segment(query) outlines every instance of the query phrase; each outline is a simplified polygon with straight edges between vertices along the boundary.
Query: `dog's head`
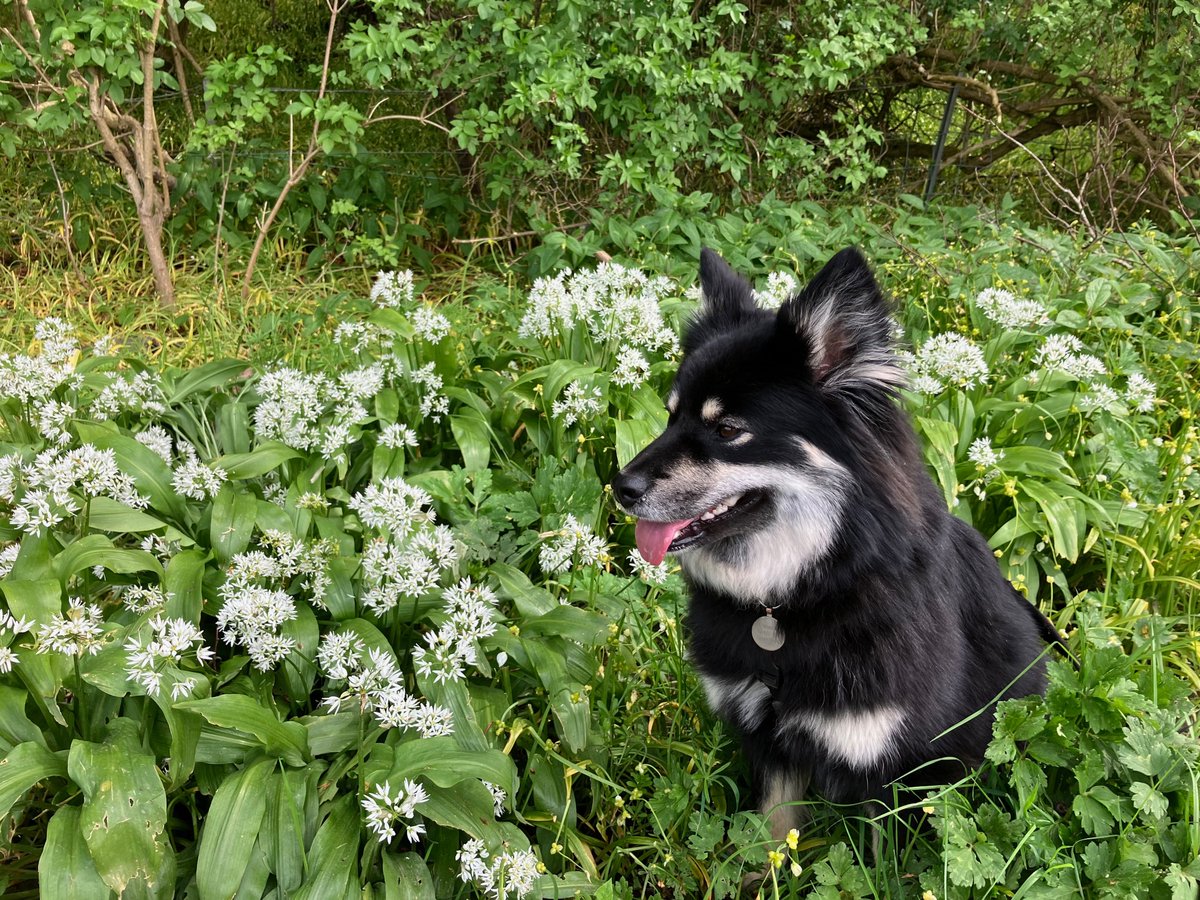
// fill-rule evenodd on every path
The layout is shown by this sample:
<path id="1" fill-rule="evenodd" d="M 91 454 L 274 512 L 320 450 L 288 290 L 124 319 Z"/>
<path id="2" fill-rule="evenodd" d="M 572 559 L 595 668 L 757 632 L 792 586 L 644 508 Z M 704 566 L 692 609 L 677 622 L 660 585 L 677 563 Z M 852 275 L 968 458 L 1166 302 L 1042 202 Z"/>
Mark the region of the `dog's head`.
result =
<path id="1" fill-rule="evenodd" d="M 750 285 L 714 252 L 704 249 L 699 263 L 703 306 L 685 334 L 683 360 L 667 400 L 668 428 L 617 475 L 612 484 L 615 497 L 625 510 L 640 519 L 635 530 L 640 553 L 654 564 L 676 551 L 687 574 L 738 595 L 761 601 L 791 588 L 799 574 L 825 556 L 834 542 L 849 499 L 858 490 L 856 436 L 875 419 L 895 416 L 894 394 L 905 377 L 892 350 L 893 321 L 884 297 L 863 257 L 853 248 L 838 253 L 809 284 L 774 312 L 757 307 Z"/>

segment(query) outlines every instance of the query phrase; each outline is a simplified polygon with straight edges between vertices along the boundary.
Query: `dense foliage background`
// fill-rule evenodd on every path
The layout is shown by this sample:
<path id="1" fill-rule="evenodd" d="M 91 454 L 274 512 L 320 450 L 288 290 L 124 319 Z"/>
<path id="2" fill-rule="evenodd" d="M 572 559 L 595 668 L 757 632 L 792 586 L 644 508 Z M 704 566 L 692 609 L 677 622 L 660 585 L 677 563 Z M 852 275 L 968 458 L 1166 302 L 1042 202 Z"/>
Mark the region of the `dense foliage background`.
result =
<path id="1" fill-rule="evenodd" d="M 0 148 L 5 152 L 0 330 L 0 881 L 7 896 L 728 897 L 755 871 L 765 897 L 1195 897 L 1200 876 L 1200 750 L 1195 739 L 1200 584 L 1197 180 L 1197 3 L 679 3 L 121 0 L 16 0 L 0 6 Z M 846 244 L 862 246 L 896 303 L 912 385 L 905 398 L 948 507 L 986 535 L 1005 574 L 1067 634 L 1073 659 L 1054 663 L 1048 696 L 1004 705 L 984 770 L 956 785 L 927 785 L 915 835 L 897 818 L 810 801 L 807 829 L 775 846 L 752 808 L 734 742 L 710 714 L 683 654 L 685 591 L 676 571 L 642 567 L 606 486 L 614 471 L 659 429 L 702 244 L 718 248 L 774 304 Z"/>

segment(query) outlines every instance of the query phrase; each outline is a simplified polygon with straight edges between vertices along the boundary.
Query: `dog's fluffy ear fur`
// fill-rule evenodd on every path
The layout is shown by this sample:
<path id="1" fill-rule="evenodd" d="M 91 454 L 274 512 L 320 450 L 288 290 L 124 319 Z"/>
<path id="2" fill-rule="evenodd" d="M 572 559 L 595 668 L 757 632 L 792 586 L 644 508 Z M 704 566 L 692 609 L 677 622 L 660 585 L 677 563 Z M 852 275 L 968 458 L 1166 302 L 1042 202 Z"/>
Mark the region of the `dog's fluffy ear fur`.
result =
<path id="1" fill-rule="evenodd" d="M 745 322 L 758 311 L 754 301 L 752 288 L 749 282 L 728 265 L 719 254 L 708 248 L 701 248 L 700 267 L 701 307 L 696 317 L 687 330 L 684 350 L 689 351 L 715 337 L 728 332 Z"/>
<path id="2" fill-rule="evenodd" d="M 905 376 L 892 350 L 892 330 L 894 325 L 887 302 L 864 257 L 855 248 L 847 248 L 835 255 L 806 287 L 783 304 L 778 314 L 779 326 L 791 330 L 803 340 L 814 382 L 831 390 L 877 388 L 892 391 L 904 382 Z"/>

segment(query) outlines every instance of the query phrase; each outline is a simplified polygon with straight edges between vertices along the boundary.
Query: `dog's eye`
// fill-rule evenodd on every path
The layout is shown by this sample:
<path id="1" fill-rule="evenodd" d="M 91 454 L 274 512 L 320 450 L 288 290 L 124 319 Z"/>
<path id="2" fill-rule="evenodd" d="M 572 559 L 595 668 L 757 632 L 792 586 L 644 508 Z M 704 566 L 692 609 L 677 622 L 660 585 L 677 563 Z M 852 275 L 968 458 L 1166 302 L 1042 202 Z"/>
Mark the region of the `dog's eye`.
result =
<path id="1" fill-rule="evenodd" d="M 742 429 L 730 423 L 726 422 L 718 425 L 716 429 L 717 436 L 724 440 L 732 440 L 745 432 Z"/>

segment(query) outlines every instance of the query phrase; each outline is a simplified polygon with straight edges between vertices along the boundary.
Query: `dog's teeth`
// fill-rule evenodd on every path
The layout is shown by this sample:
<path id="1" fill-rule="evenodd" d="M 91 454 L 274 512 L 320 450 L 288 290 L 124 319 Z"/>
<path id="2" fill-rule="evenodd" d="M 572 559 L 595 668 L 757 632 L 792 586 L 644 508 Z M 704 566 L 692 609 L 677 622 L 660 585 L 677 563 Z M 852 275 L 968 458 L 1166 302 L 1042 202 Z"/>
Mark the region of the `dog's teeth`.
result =
<path id="1" fill-rule="evenodd" d="M 713 518 L 717 514 L 711 510 L 700 516 L 701 520 L 709 520 Z"/>
<path id="2" fill-rule="evenodd" d="M 740 500 L 743 495 L 741 494 L 737 494 L 732 497 L 728 498 L 725 504 L 726 508 L 730 507 L 734 505 Z"/>

